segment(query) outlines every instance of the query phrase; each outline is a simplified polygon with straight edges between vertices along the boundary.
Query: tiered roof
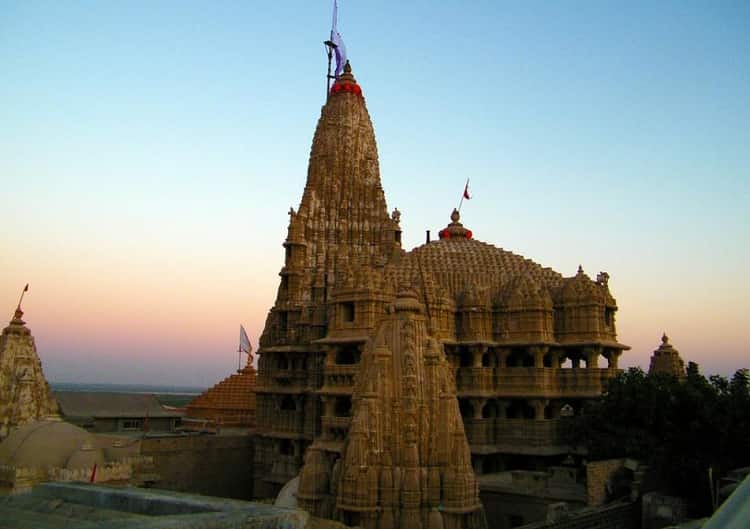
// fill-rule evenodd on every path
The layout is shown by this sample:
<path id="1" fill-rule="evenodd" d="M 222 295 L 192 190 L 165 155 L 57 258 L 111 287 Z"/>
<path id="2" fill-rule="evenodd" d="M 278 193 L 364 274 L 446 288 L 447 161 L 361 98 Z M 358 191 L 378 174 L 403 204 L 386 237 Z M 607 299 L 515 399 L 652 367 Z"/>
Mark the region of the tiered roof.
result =
<path id="1" fill-rule="evenodd" d="M 220 426 L 251 427 L 255 425 L 256 396 L 255 398 L 256 372 L 251 363 L 252 355 L 248 355 L 248 364 L 236 373 L 226 378 L 190 402 L 187 407 L 187 418 L 208 420 Z"/>

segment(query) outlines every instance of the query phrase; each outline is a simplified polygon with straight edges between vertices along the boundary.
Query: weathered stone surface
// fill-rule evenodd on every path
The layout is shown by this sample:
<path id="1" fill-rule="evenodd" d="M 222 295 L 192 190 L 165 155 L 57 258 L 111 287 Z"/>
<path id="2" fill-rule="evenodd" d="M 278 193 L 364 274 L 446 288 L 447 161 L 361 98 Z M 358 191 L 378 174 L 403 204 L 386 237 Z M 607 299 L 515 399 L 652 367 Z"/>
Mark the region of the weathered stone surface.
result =
<path id="1" fill-rule="evenodd" d="M 2 332 L 0 339 L 0 440 L 4 439 L 12 429 L 48 415 L 57 413 L 58 407 L 42 371 L 41 362 L 37 353 L 33 336 L 22 319 L 23 313 L 19 304 L 10 323 Z"/>

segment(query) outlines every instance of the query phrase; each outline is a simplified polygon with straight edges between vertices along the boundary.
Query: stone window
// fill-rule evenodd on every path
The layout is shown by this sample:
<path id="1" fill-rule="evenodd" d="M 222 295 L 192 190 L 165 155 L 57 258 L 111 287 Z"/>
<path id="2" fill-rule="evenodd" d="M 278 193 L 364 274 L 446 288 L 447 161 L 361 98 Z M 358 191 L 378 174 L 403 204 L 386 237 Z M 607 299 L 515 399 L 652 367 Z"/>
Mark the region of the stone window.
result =
<path id="1" fill-rule="evenodd" d="M 460 359 L 460 367 L 471 367 L 473 364 L 473 356 L 470 350 L 464 346 L 459 349 Z"/>
<path id="2" fill-rule="evenodd" d="M 288 263 L 291 258 L 292 254 L 292 250 L 291 246 L 286 246 L 285 249 L 285 259 L 287 263 Z"/>
<path id="3" fill-rule="evenodd" d="M 604 322 L 606 327 L 612 327 L 614 320 L 614 309 L 612 308 L 606 307 L 604 313 Z"/>
<path id="4" fill-rule="evenodd" d="M 279 311 L 281 312 L 278 312 L 278 319 L 279 329 L 283 331 L 286 331 L 288 326 L 288 316 L 287 312 L 283 311 Z"/>
<path id="5" fill-rule="evenodd" d="M 335 362 L 340 365 L 349 365 L 358 364 L 360 355 L 359 349 L 355 346 L 349 345 L 347 346 L 343 346 L 338 349 L 337 348 Z"/>
<path id="6" fill-rule="evenodd" d="M 140 430 L 142 426 L 142 419 L 127 419 L 122 421 L 122 430 Z"/>
<path id="7" fill-rule="evenodd" d="M 350 323 L 354 322 L 355 318 L 355 306 L 353 302 L 345 302 L 341 304 L 342 321 L 346 323 Z"/>

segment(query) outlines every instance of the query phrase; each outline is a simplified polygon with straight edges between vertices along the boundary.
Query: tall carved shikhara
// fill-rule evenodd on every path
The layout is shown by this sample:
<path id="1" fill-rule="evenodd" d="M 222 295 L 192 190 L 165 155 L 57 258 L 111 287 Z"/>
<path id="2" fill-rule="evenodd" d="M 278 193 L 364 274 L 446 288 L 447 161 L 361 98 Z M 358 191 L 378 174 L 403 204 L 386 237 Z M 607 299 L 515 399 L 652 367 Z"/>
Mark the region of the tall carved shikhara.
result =
<path id="1" fill-rule="evenodd" d="M 299 473 L 298 498 L 301 506 L 320 516 L 335 518 L 367 528 L 481 528 L 486 526 L 474 474 L 510 468 L 526 457 L 533 467 L 567 454 L 558 431 L 559 415 L 579 410 L 583 399 L 599 396 L 607 379 L 616 373 L 619 354 L 628 347 L 617 342 L 614 321 L 616 302 L 609 292 L 606 272 L 593 281 L 581 270 L 570 279 L 517 255 L 474 239 L 454 211 L 439 240 L 403 252 L 398 209 L 389 216 L 380 180 L 375 137 L 362 93 L 347 64 L 322 110 L 311 149 L 307 182 L 298 212 L 291 209 L 285 260 L 277 297 L 260 340 L 257 397 L 258 442 L 255 449 L 255 495 L 268 496 Z M 607 359 L 607 367 L 599 368 L 599 358 Z"/>

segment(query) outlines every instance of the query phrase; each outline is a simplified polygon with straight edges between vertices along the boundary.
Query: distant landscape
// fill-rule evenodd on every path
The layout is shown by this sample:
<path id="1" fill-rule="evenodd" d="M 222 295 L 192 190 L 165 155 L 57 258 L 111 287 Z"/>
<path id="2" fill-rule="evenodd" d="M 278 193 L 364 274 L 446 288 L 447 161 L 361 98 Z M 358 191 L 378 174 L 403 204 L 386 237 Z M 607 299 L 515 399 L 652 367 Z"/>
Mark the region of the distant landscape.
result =
<path id="1" fill-rule="evenodd" d="M 49 382 L 53 391 L 103 392 L 142 394 L 154 394 L 162 405 L 177 407 L 183 407 L 198 395 L 204 392 L 207 388 L 184 386 L 162 385 L 126 384 L 84 383 L 54 382 Z"/>

